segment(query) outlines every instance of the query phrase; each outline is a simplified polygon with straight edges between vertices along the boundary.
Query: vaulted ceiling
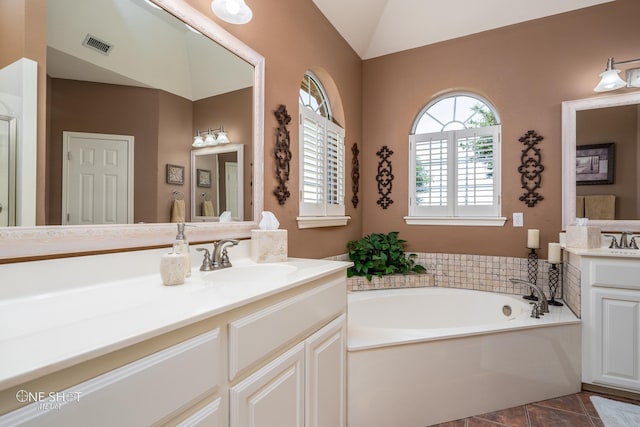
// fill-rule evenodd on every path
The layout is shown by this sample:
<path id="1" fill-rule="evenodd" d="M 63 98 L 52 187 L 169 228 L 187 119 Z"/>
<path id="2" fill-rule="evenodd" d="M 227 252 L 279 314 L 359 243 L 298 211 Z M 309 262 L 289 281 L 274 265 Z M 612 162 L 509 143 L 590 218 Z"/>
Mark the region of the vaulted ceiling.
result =
<path id="1" fill-rule="evenodd" d="M 570 11 L 615 0 L 409 0 L 313 0 L 317 6 L 362 59 L 368 59 L 392 53 L 501 27 Z"/>

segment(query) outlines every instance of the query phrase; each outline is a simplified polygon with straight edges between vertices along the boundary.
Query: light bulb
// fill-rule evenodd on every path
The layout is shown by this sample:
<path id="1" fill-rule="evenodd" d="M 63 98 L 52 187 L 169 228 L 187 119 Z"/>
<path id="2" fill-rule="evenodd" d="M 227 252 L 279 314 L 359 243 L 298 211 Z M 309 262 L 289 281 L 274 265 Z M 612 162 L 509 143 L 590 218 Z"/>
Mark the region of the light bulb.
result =
<path id="1" fill-rule="evenodd" d="M 238 1 L 234 0 L 227 0 L 226 4 L 226 8 L 228 12 L 232 15 L 236 15 L 239 13 L 240 9 L 240 5 Z"/>

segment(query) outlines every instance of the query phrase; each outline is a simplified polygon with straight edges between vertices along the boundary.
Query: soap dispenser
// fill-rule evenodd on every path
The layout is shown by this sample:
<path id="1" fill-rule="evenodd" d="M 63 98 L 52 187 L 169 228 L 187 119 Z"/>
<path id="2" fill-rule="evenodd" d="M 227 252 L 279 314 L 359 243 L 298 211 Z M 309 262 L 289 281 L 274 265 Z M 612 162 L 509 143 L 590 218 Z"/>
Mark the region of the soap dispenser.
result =
<path id="1" fill-rule="evenodd" d="M 177 223 L 178 233 L 176 237 L 175 241 L 173 245 L 173 252 L 179 254 L 184 254 L 186 258 L 186 262 L 185 277 L 189 277 L 191 274 L 191 261 L 189 248 L 189 244 L 184 232 L 185 224 L 183 223 Z"/>

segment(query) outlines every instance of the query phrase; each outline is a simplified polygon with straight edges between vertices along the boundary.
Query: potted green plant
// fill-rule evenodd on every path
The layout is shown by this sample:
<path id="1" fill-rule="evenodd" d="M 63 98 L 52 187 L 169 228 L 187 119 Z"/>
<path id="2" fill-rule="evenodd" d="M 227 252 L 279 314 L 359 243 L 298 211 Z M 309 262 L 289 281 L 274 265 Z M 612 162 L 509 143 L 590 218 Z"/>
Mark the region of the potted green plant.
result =
<path id="1" fill-rule="evenodd" d="M 398 274 L 421 273 L 426 272 L 426 268 L 416 263 L 417 254 L 413 253 L 409 254 L 405 254 L 404 248 L 406 241 L 398 238 L 398 232 L 391 232 L 387 234 L 377 233 L 372 233 L 358 240 L 348 241 L 347 246 L 349 259 L 355 264 L 347 270 L 347 277 L 358 276 L 365 276 L 370 282 L 374 275 L 380 277 L 385 275 Z"/>

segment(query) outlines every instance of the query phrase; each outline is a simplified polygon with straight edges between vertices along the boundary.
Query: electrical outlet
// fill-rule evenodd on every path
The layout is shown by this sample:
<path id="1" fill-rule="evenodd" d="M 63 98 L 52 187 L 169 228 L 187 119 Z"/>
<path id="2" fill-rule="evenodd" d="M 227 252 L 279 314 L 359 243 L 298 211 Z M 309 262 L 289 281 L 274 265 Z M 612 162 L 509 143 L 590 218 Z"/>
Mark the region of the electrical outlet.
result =
<path id="1" fill-rule="evenodd" d="M 523 213 L 521 212 L 514 212 L 513 215 L 513 227 L 523 227 Z"/>

